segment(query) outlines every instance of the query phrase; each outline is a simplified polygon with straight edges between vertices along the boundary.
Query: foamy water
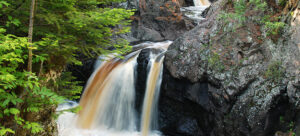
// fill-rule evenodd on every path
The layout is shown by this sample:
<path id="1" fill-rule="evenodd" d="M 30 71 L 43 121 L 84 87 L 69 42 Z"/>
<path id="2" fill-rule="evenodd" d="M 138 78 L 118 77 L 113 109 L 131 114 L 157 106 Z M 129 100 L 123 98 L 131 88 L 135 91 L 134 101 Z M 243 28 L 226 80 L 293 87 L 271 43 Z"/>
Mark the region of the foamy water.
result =
<path id="1" fill-rule="evenodd" d="M 88 80 L 86 88 L 82 95 L 79 103 L 70 101 L 57 107 L 57 111 L 64 111 L 67 109 L 73 108 L 80 105 L 81 109 L 78 113 L 65 112 L 59 116 L 57 120 L 59 136 L 158 136 L 162 135 L 158 130 L 158 100 L 161 82 L 162 80 L 162 74 L 164 53 L 172 42 L 170 41 L 154 43 L 149 42 L 135 46 L 138 50 L 135 51 L 125 56 L 123 60 L 118 58 L 108 57 L 107 58 L 99 57 L 99 58 L 95 65 L 95 71 Z M 150 61 L 147 70 L 148 70 L 145 94 L 141 119 L 139 119 L 135 107 L 135 92 L 136 74 L 137 58 L 141 50 L 147 48 L 153 48 L 160 49 L 161 53 L 153 54 L 149 55 Z M 139 127 L 142 130 L 138 130 Z"/>
<path id="2" fill-rule="evenodd" d="M 92 130 L 85 129 L 81 129 L 76 126 L 76 120 L 77 116 L 75 113 L 69 112 L 65 112 L 59 116 L 57 120 L 58 130 L 58 132 L 59 136 L 141 136 L 141 133 L 137 131 L 115 131 L 111 129 L 104 128 L 90 129 Z M 69 109 L 74 107 L 78 106 L 78 103 L 74 102 L 68 102 L 70 103 L 63 104 L 58 107 L 57 110 L 58 111 Z M 161 136 L 161 133 L 157 131 L 155 131 L 150 133 L 150 136 Z"/>

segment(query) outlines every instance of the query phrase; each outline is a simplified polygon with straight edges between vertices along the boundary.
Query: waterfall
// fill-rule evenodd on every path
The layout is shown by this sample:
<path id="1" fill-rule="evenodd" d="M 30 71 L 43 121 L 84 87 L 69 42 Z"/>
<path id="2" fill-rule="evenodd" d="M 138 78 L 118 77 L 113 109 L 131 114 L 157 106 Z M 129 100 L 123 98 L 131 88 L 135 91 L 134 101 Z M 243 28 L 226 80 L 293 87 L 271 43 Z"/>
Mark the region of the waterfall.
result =
<path id="1" fill-rule="evenodd" d="M 68 112 L 60 115 L 57 121 L 58 123 L 59 136 L 109 136 L 113 135 L 118 136 L 136 136 L 141 135 L 146 136 L 150 135 L 157 136 L 159 135 L 158 131 L 153 131 L 158 129 L 157 117 L 158 109 L 157 107 L 161 81 L 162 81 L 162 68 L 164 53 L 172 42 L 168 41 L 167 42 L 149 43 L 149 42 L 134 46 L 135 51 L 125 56 L 123 60 L 122 59 L 110 57 L 106 58 L 100 57 L 104 61 L 95 63 L 95 71 L 88 80 L 87 85 L 81 98 L 79 104 L 76 103 L 60 105 L 57 110 L 61 110 L 80 105 L 81 109 L 79 113 L 76 114 Z M 158 49 L 159 53 L 150 53 L 148 67 L 148 74 L 145 95 L 143 105 L 142 118 L 138 119 L 137 113 L 135 106 L 135 84 L 136 80 L 135 77 L 137 61 L 137 58 L 141 50 L 147 48 L 154 48 Z M 140 123 L 141 132 L 136 129 Z M 137 121 L 141 119 L 141 123 Z"/>
<path id="2" fill-rule="evenodd" d="M 117 62 L 113 61 L 106 62 L 101 65 L 97 72 L 97 74 L 93 77 L 92 81 L 88 86 L 84 93 L 80 102 L 80 106 L 83 108 L 80 112 L 78 118 L 78 125 L 83 128 L 90 129 L 99 127 L 106 128 L 112 128 L 116 130 L 127 130 L 131 131 L 135 130 L 135 122 L 134 99 L 135 95 L 134 84 L 134 68 L 136 64 L 137 56 L 124 63 Z"/>
<path id="3" fill-rule="evenodd" d="M 195 6 L 209 6 L 210 4 L 211 3 L 207 0 L 193 0 Z"/>
<path id="4" fill-rule="evenodd" d="M 194 1 L 194 6 L 186 7 L 184 7 L 180 8 L 184 15 L 189 18 L 193 20 L 197 23 L 205 18 L 202 17 L 202 12 L 207 8 L 209 7 L 211 3 L 210 4 L 209 0 L 192 0 Z"/>
<path id="5" fill-rule="evenodd" d="M 155 56 L 152 54 L 150 54 L 150 61 L 148 64 L 148 70 L 149 68 L 147 83 L 146 92 L 143 104 L 142 119 L 141 126 L 142 136 L 146 136 L 149 134 L 149 130 L 152 130 L 157 129 L 157 105 L 162 77 L 162 66 L 163 58 L 160 56 Z"/>

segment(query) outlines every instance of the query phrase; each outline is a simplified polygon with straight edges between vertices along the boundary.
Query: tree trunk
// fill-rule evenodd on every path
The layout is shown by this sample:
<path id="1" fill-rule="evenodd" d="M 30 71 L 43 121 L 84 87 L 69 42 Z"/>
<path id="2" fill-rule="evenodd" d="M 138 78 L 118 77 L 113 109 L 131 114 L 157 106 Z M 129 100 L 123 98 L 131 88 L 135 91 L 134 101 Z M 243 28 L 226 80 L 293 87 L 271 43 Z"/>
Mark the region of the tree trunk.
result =
<path id="1" fill-rule="evenodd" d="M 33 31 L 34 18 L 35 4 L 35 0 L 32 0 L 31 5 L 30 15 L 29 24 L 28 38 L 29 46 L 28 62 L 28 66 L 27 71 L 32 72 L 32 39 L 33 35 L 32 37 Z"/>
<path id="2" fill-rule="evenodd" d="M 33 29 L 34 20 L 35 4 L 36 0 L 32 0 L 31 3 L 30 15 L 29 22 L 28 39 L 29 45 L 28 52 L 28 65 L 27 70 L 28 72 L 32 72 L 32 50 L 33 44 L 32 46 Z M 16 134 L 14 135 L 21 136 L 26 136 L 27 134 L 27 130 L 26 130 L 20 126 L 19 127 L 16 123 L 17 128 L 16 129 Z M 21 93 L 19 97 L 20 98 L 22 99 L 25 95 L 26 94 L 26 90 L 24 87 L 24 89 Z M 15 106 L 22 111 L 22 105 L 23 104 L 19 103 Z M 20 116 L 24 118 L 25 116 L 26 118 L 26 113 L 21 114 Z"/>

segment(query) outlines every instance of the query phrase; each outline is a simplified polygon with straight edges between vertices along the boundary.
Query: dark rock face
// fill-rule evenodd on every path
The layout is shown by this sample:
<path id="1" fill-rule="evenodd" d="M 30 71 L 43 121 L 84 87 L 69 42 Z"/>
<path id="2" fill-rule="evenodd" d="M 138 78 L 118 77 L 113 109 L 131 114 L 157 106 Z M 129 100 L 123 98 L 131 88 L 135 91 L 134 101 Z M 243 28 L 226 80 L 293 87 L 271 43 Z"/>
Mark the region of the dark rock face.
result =
<path id="1" fill-rule="evenodd" d="M 142 111 L 142 106 L 145 92 L 146 88 L 147 76 L 147 67 L 150 59 L 149 57 L 151 50 L 152 49 L 148 48 L 141 51 L 137 59 L 136 73 L 135 71 L 137 81 L 136 84 L 136 102 L 135 102 L 138 113 L 141 113 Z"/>
<path id="2" fill-rule="evenodd" d="M 216 106 L 217 106 L 221 109 L 225 110 L 229 108 L 225 102 L 225 99 L 223 105 L 215 105 L 214 103 L 216 102 L 211 94 L 218 90 L 205 81 L 197 83 L 191 83 L 190 81 L 182 79 L 174 79 L 168 72 L 165 68 L 162 90 L 161 91 L 160 103 L 159 107 L 160 111 L 160 124 L 161 130 L 165 135 L 176 136 L 203 136 L 210 135 L 212 131 L 217 124 L 217 117 L 215 114 Z"/>
<path id="3" fill-rule="evenodd" d="M 176 3 L 169 0 L 146 0 L 141 3 L 137 1 L 129 0 L 128 8 L 137 8 L 138 10 L 134 18 L 131 36 L 137 41 L 152 41 L 175 40 L 166 54 L 164 65 L 164 72 L 159 103 L 159 118 L 160 130 L 167 136 L 271 136 L 283 136 L 289 129 L 293 129 L 296 133 L 296 135 L 300 135 L 300 48 L 300 32 L 299 11 L 295 12 L 291 23 L 291 27 L 285 29 L 285 33 L 278 37 L 275 41 L 271 39 L 261 39 L 257 38 L 265 35 L 259 25 L 249 22 L 245 28 L 237 29 L 235 33 L 228 34 L 219 31 L 223 24 L 222 20 L 218 20 L 218 15 L 223 8 L 223 0 L 219 0 L 203 13 L 206 18 L 195 27 L 193 23 L 187 19 L 181 18 L 180 7 L 191 5 L 191 1 L 185 0 L 180 0 Z M 149 53 L 153 50 L 149 49 L 145 49 L 140 54 L 138 58 L 136 91 L 136 108 L 140 114 L 143 101 L 147 74 L 147 67 L 149 60 Z M 281 75 L 278 80 L 268 78 L 266 72 L 274 62 L 280 62 L 280 66 L 276 67 Z M 92 63 L 86 62 L 89 63 L 79 70 L 87 72 L 87 74 L 77 73 L 78 77 L 87 78 L 81 75 L 91 75 Z"/>
<path id="4" fill-rule="evenodd" d="M 137 116 L 140 116 L 142 112 L 142 107 L 145 93 L 146 89 L 147 79 L 149 68 L 148 69 L 148 64 L 150 60 L 150 54 L 158 54 L 164 51 L 162 49 L 150 48 L 144 48 L 146 49 L 142 49 L 137 59 L 137 64 L 135 72 L 136 81 L 135 86 L 136 92 L 135 107 L 137 111 Z M 140 119 L 140 117 L 137 118 Z"/>
<path id="5" fill-rule="evenodd" d="M 94 65 L 96 61 L 96 59 L 87 59 L 87 57 L 83 57 L 78 59 L 81 60 L 82 64 L 81 66 L 73 65 L 68 65 L 67 67 L 67 71 L 71 71 L 72 72 L 72 76 L 76 77 L 77 80 L 82 81 L 83 81 L 83 84 L 81 85 L 85 85 L 91 74 L 93 73 L 94 69 Z"/>
<path id="6" fill-rule="evenodd" d="M 300 24 L 295 17 L 290 28 L 286 28 L 282 34 L 275 40 L 271 38 L 259 39 L 258 37 L 264 36 L 264 29 L 251 22 L 247 22 L 247 27 L 242 27 L 231 33 L 227 33 L 222 31 L 224 24 L 223 20 L 217 20 L 218 15 L 224 6 L 221 1 L 214 3 L 206 13 L 206 20 L 202 21 L 199 25 L 174 41 L 170 46 L 165 58 L 165 68 L 160 100 L 160 119 L 162 131 L 167 135 L 219 136 L 250 136 L 254 135 L 261 136 L 271 136 L 286 132 L 290 129 L 295 130 L 299 128 L 299 107 L 300 98 L 299 94 L 300 90 L 300 65 L 299 61 L 300 57 L 300 42 L 294 38 L 298 33 L 299 25 L 293 25 L 293 23 Z M 287 122 L 294 122 L 293 126 L 288 128 Z M 279 73 L 280 76 L 274 76 L 274 73 Z M 295 135 L 300 135 L 298 130 Z"/>
<path id="7" fill-rule="evenodd" d="M 145 41 L 153 41 L 174 40 L 185 32 L 189 30 L 195 26 L 192 20 L 183 17 L 182 13 L 180 11 L 180 7 L 189 6 L 193 4 L 192 0 L 181 0 L 177 1 L 165 0 L 128 0 L 127 4 L 127 8 L 132 8 L 137 9 L 136 15 L 132 17 L 133 21 L 132 26 L 132 37 L 136 38 L 136 40 Z"/>

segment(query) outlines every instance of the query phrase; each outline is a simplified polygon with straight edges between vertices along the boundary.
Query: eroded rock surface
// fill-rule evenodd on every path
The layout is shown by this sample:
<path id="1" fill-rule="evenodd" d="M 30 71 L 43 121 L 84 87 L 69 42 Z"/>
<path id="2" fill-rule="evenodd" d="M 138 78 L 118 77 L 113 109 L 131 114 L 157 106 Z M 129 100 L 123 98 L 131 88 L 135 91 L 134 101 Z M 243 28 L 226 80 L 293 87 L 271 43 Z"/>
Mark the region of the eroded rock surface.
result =
<path id="1" fill-rule="evenodd" d="M 168 135 L 190 135 L 221 136 L 225 135 L 236 136 L 251 135 L 266 136 L 273 135 L 280 131 L 287 131 L 287 123 L 294 122 L 293 130 L 300 125 L 297 120 L 300 107 L 299 104 L 300 96 L 300 64 L 299 19 L 300 15 L 296 11 L 292 19 L 290 27 L 286 27 L 280 34 L 275 37 L 268 37 L 263 27 L 249 21 L 245 27 L 241 27 L 232 32 L 225 31 L 230 28 L 224 24 L 224 20 L 218 19 L 218 16 L 225 6 L 224 1 L 220 0 L 213 4 L 206 13 L 206 19 L 202 21 L 199 25 L 174 41 L 170 46 L 165 59 L 165 68 L 160 105 L 161 113 L 162 131 Z M 191 123 L 187 125 L 184 120 L 190 120 Z M 183 131 L 182 128 L 184 128 L 192 131 Z M 298 131 L 296 135 L 300 135 Z"/>
<path id="2" fill-rule="evenodd" d="M 137 9 L 136 14 L 132 18 L 133 21 L 132 26 L 132 32 L 129 37 L 133 37 L 136 39 L 130 39 L 134 42 L 141 41 L 157 41 L 170 40 L 174 40 L 180 36 L 187 31 L 193 28 L 195 25 L 194 21 L 184 17 L 180 9 L 182 7 L 194 5 L 192 0 L 128 0 L 125 7 L 132 9 Z"/>

